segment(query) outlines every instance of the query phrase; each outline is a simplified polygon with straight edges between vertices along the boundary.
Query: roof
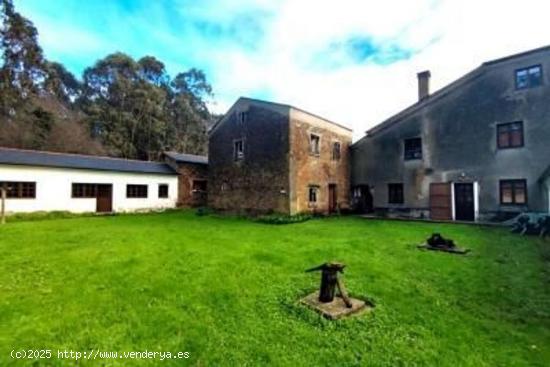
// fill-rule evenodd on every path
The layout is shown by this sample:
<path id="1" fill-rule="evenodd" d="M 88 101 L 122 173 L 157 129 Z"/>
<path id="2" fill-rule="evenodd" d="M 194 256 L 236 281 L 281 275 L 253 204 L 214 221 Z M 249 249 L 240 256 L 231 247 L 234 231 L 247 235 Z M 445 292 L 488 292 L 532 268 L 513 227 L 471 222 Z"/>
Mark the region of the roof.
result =
<path id="1" fill-rule="evenodd" d="M 20 165 L 53 167 L 77 169 L 83 169 L 107 171 L 165 174 L 175 175 L 176 173 L 170 166 L 164 163 L 105 157 L 74 154 L 70 154 L 50 152 L 7 148 L 0 147 L 0 164 Z"/>
<path id="2" fill-rule="evenodd" d="M 524 57 L 539 52 L 550 51 L 550 45 L 492 60 L 484 62 L 478 67 L 451 83 L 425 98 L 417 102 L 379 124 L 366 131 L 366 135 L 372 135 L 391 126 L 421 109 L 435 102 L 465 84 L 480 77 L 488 68 L 500 63 L 521 57 Z"/>
<path id="3" fill-rule="evenodd" d="M 325 121 L 329 123 L 349 131 L 352 132 L 352 129 L 344 125 L 335 122 L 315 114 L 294 106 L 288 104 L 284 104 L 276 102 L 268 101 L 247 97 L 241 96 L 233 105 L 228 111 L 229 113 L 238 102 L 242 100 L 246 100 L 255 103 L 259 103 L 268 104 L 285 108 L 292 109 L 302 112 Z M 211 133 L 224 118 L 227 114 L 219 118 L 209 130 Z"/>
<path id="4" fill-rule="evenodd" d="M 208 157 L 206 156 L 187 154 L 169 151 L 168 152 L 164 152 L 164 154 L 175 161 L 179 163 L 183 162 L 186 163 L 204 164 L 207 165 L 208 163 Z"/>

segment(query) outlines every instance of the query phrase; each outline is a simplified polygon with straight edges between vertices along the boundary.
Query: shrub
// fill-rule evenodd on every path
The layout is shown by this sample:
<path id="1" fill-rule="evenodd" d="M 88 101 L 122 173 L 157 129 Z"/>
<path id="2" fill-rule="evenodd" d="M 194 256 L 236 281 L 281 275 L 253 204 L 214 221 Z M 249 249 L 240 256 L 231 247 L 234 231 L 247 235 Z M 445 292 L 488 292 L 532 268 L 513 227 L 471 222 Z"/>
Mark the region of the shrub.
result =
<path id="1" fill-rule="evenodd" d="M 294 215 L 289 215 L 273 214 L 261 216 L 254 219 L 257 222 L 268 224 L 272 224 L 276 225 L 297 223 L 304 222 L 314 217 L 310 214 L 306 213 L 302 213 Z"/>

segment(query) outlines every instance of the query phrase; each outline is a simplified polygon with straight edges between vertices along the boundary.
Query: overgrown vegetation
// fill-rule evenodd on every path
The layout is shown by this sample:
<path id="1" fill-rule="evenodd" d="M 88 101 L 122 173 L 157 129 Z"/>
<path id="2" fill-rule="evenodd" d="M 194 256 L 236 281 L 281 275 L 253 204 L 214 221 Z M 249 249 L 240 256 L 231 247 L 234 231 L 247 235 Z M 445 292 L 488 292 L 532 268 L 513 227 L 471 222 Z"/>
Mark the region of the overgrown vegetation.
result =
<path id="1" fill-rule="evenodd" d="M 256 222 L 279 225 L 282 224 L 288 224 L 299 223 L 304 222 L 313 218 L 312 214 L 304 213 L 292 215 L 273 214 L 260 216 L 254 219 Z"/>
<path id="2" fill-rule="evenodd" d="M 369 220 L 351 217 L 332 217 L 286 226 L 269 226 L 236 217 L 197 216 L 193 210 L 167 213 L 10 223 L 0 228 L 0 366 L 18 365 L 8 355 L 15 348 L 39 348 L 117 351 L 147 350 L 191 352 L 184 364 L 214 366 L 228 365 L 349 366 L 550 366 L 550 290 L 547 251 L 550 241 L 513 235 L 504 229 L 458 225 Z M 352 296 L 370 299 L 377 305 L 373 313 L 335 322 L 326 321 L 298 304 L 298 299 L 318 288 L 318 274 L 304 274 L 305 269 L 333 259 L 348 264 L 343 278 Z M 415 247 L 435 231 L 472 250 L 467 256 L 421 251 Z M 103 360 L 83 364 L 182 366 L 181 360 Z M 75 365 L 75 360 L 19 361 L 21 365 Z"/>
<path id="3" fill-rule="evenodd" d="M 2 59 L 0 70 L 0 118 L 2 125 L 0 136 L 0 146 L 91 154 L 107 154 L 112 156 L 150 160 L 157 159 L 162 151 L 171 150 L 199 154 L 206 154 L 206 128 L 213 118 L 207 107 L 207 102 L 212 96 L 212 89 L 203 72 L 195 68 L 178 73 L 173 78 L 167 73 L 164 64 L 153 56 L 145 56 L 137 60 L 121 52 L 108 55 L 86 69 L 80 80 L 61 64 L 46 59 L 38 42 L 38 31 L 31 22 L 16 11 L 12 0 L 0 0 L 0 52 Z"/>

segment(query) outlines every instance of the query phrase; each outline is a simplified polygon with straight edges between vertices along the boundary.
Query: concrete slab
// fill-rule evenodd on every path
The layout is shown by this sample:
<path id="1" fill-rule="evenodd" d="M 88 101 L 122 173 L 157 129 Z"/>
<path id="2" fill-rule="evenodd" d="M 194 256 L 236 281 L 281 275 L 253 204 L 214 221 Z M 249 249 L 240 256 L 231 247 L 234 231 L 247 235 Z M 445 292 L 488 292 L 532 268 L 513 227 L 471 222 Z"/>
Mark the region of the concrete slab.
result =
<path id="1" fill-rule="evenodd" d="M 326 303 L 322 303 L 318 301 L 319 292 L 317 291 L 301 299 L 300 302 L 305 305 L 329 319 L 334 320 L 372 310 L 375 307 L 370 302 L 352 298 L 350 298 L 353 307 L 348 308 L 341 297 L 336 296 L 332 302 Z"/>

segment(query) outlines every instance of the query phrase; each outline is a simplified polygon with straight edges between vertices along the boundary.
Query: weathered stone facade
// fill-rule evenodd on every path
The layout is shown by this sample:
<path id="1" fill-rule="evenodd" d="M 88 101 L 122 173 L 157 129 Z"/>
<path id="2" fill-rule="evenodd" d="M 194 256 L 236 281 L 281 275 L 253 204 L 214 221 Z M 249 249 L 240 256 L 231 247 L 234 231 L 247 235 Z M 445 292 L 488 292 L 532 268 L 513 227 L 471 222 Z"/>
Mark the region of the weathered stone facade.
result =
<path id="1" fill-rule="evenodd" d="M 351 143 L 351 134 L 349 130 L 298 110 L 292 110 L 290 121 L 290 176 L 291 188 L 290 209 L 291 213 L 310 212 L 328 213 L 330 211 L 338 211 L 348 209 L 349 205 L 349 172 L 350 168 L 349 159 L 349 147 Z M 320 145 L 319 154 L 311 153 L 310 140 L 311 133 L 319 137 Z M 316 203 L 310 203 L 309 197 L 309 186 L 318 186 L 318 197 Z M 329 185 L 333 185 L 336 195 L 335 208 L 329 208 Z M 332 154 L 334 143 L 339 143 L 340 147 L 339 159 L 335 159 Z"/>
<path id="2" fill-rule="evenodd" d="M 212 128 L 209 138 L 209 178 L 208 203 L 210 207 L 220 210 L 253 214 L 273 212 L 291 214 L 307 211 L 327 213 L 329 208 L 328 201 L 328 183 L 336 185 L 337 201 L 336 205 L 343 208 L 348 205 L 349 189 L 349 159 L 348 148 L 351 142 L 351 131 L 329 121 L 286 105 L 241 98 L 233 106 L 224 117 Z M 311 156 L 309 135 L 312 131 L 322 137 L 319 156 Z M 308 202 L 309 185 L 317 185 L 319 189 L 318 195 L 319 199 L 315 205 Z M 341 142 L 340 159 L 331 161 L 331 141 Z"/>
<path id="3" fill-rule="evenodd" d="M 177 207 L 196 207 L 205 206 L 207 202 L 208 158 L 204 156 L 198 156 L 169 152 L 165 152 L 165 160 L 178 174 L 178 196 Z"/>

